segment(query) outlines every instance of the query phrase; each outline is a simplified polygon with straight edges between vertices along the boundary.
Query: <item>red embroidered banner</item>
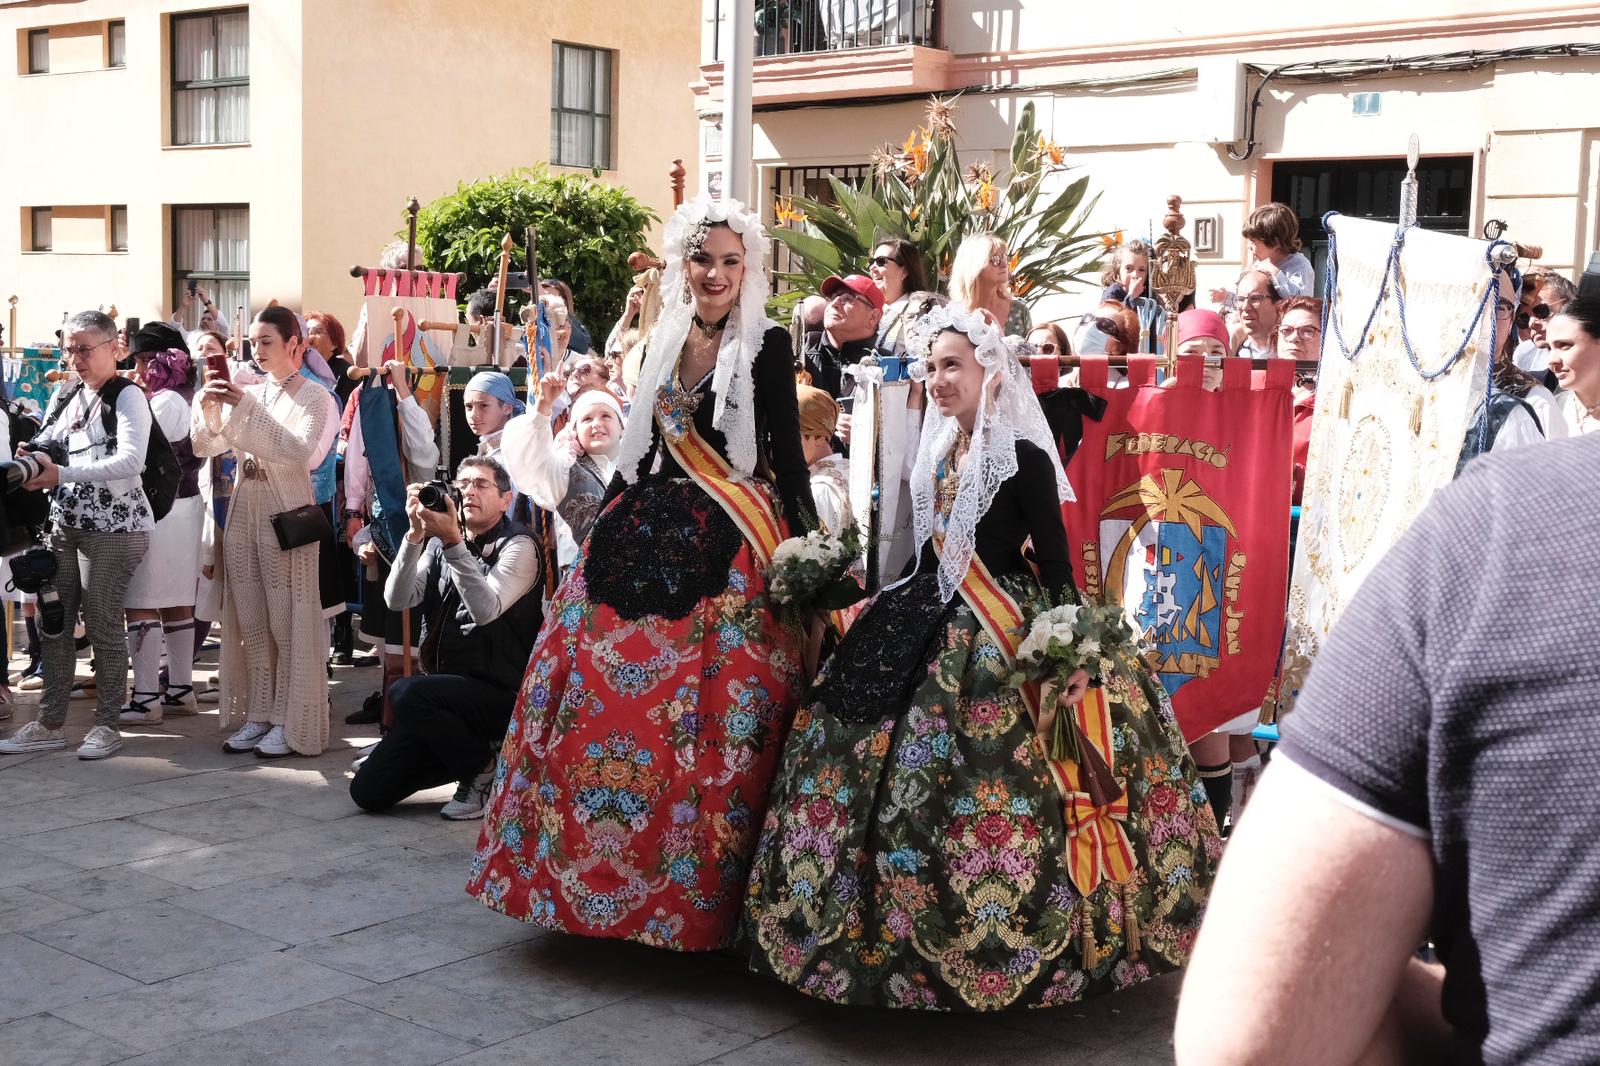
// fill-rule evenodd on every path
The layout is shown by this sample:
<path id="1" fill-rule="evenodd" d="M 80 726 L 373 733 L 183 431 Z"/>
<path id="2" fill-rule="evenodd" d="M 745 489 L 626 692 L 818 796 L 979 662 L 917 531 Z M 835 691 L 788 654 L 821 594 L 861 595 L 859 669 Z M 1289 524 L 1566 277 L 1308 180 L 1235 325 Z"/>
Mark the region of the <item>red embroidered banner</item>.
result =
<path id="1" fill-rule="evenodd" d="M 1154 385 L 1155 356 L 1130 357 L 1127 388 L 1109 388 L 1107 362 L 1085 357 L 1080 372 L 1082 386 L 1109 403 L 1101 421 L 1085 421 L 1084 437 L 1067 471 L 1078 500 L 1062 507 L 1075 571 L 1086 593 L 1122 603 L 1154 644 L 1156 674 L 1171 696 L 1185 735 L 1190 741 L 1258 707 L 1277 666 L 1285 620 L 1292 460 L 1292 361 L 1275 361 L 1268 370 L 1252 374 L 1248 361 L 1227 359 L 1217 391 L 1202 388 L 1203 358 L 1181 357 L 1175 382 Z"/>

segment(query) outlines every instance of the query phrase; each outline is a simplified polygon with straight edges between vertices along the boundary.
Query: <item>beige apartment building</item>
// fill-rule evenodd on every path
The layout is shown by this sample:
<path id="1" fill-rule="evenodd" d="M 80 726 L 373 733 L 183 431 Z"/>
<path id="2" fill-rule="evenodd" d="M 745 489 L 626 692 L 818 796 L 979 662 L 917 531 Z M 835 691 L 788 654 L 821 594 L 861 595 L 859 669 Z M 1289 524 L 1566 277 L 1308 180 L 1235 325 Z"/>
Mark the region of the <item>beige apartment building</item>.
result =
<path id="1" fill-rule="evenodd" d="M 1507 3 L 1502 0 L 1351 0 L 1331 5 L 1231 4 L 1152 0 L 1136 9 L 1043 0 L 762 0 L 757 6 L 752 185 L 770 220 L 778 196 L 825 193 L 827 173 L 859 179 L 874 148 L 899 143 L 920 123 L 928 94 L 961 95 L 955 119 L 968 162 L 987 157 L 1002 170 L 1017 114 L 1032 101 L 1041 127 L 1101 194 L 1094 227 L 1140 237 L 1158 229 L 1168 194 L 1183 196 L 1189 236 L 1199 252 L 1199 287 L 1230 284 L 1248 254 L 1238 232 L 1250 209 L 1275 199 L 1292 205 L 1302 220 L 1302 237 L 1321 263 L 1322 214 L 1330 209 L 1373 218 L 1395 218 L 1409 137 L 1419 137 L 1422 225 L 1475 236 L 1496 219 L 1514 240 L 1543 246 L 1545 265 L 1579 271 L 1600 239 L 1600 4 Z M 729 0 L 704 0 L 701 82 L 697 85 L 706 181 L 719 182 L 722 73 L 714 27 Z M 1083 309 L 1084 295 L 1039 308 L 1048 317 Z"/>
<path id="2" fill-rule="evenodd" d="M 0 114 L 6 115 L 6 175 L 0 182 L 0 300 L 17 295 L 22 343 L 51 338 L 65 311 L 114 303 L 122 315 L 147 319 L 170 315 L 191 278 L 229 312 L 238 304 L 257 309 L 273 297 L 290 306 L 327 310 L 353 321 L 361 292 L 348 267 L 371 263 L 404 222 L 404 202 L 413 195 L 425 203 L 462 182 L 546 161 L 557 171 L 601 169 L 603 180 L 626 187 L 664 217 L 672 207 L 668 168 L 680 156 L 697 182 L 698 128 L 690 85 L 700 58 L 700 0 L 565 0 L 535 5 L 523 0 L 263 0 L 241 5 L 182 0 L 0 1 L 0 44 L 15 48 L 15 73 L 0 74 Z"/>

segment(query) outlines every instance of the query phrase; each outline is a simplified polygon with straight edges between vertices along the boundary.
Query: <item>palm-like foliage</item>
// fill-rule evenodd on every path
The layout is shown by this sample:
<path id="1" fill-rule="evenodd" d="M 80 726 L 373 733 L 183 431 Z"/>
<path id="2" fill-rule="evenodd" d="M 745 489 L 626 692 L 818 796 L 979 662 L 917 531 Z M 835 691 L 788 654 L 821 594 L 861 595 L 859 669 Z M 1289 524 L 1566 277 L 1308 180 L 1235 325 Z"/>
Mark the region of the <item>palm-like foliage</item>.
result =
<path id="1" fill-rule="evenodd" d="M 1065 291 L 1068 285 L 1099 269 L 1100 236 L 1085 228 L 1099 194 L 1087 200 L 1088 178 L 1081 176 L 1050 197 L 1043 194 L 1047 177 L 1067 171 L 1062 150 L 1037 131 L 1033 104 L 1023 107 L 1010 152 L 1010 173 L 1000 185 L 984 161 L 962 169 L 949 101 L 934 99 L 928 107 L 928 125 L 913 132 L 904 144 L 876 152 L 868 177 L 858 186 L 829 176 L 834 203 L 797 196 L 777 204 L 777 225 L 771 234 L 794 252 L 796 270 L 778 275 L 802 292 L 816 292 L 828 275 L 862 271 L 874 245 L 889 236 L 907 239 L 921 253 L 926 278 L 946 280 L 958 244 L 971 233 L 991 233 L 1005 240 L 1011 253 L 1014 295 L 1026 307 L 1045 293 Z"/>

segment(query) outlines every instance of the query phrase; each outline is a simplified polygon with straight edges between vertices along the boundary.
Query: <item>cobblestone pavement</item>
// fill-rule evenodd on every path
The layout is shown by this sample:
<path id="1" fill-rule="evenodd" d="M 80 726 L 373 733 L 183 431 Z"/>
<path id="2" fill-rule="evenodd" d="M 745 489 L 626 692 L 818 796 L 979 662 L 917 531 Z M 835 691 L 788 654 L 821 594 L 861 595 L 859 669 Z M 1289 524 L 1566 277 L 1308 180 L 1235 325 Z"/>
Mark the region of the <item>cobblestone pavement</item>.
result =
<path id="1" fill-rule="evenodd" d="M 980 1017 L 831 1009 L 747 973 L 733 955 L 689 956 L 549 934 L 488 911 L 462 892 L 477 823 L 448 823 L 437 816 L 448 788 L 418 795 L 389 815 L 365 816 L 348 800 L 346 772 L 356 749 L 375 738 L 375 727 L 344 727 L 342 717 L 376 686 L 376 669 L 334 671 L 335 739 L 323 757 L 270 762 L 222 753 L 215 712 L 124 730 L 123 752 L 103 762 L 81 762 L 68 750 L 33 756 L 0 756 L 0 1063 L 22 1066 L 383 1064 L 730 1064 L 872 1063 L 893 1064 L 1140 1064 L 1169 1062 L 1176 978 L 1060 1010 Z M 66 731 L 74 747 L 92 722 L 92 701 L 74 700 Z M 17 693 L 6 733 L 33 717 L 37 695 Z"/>

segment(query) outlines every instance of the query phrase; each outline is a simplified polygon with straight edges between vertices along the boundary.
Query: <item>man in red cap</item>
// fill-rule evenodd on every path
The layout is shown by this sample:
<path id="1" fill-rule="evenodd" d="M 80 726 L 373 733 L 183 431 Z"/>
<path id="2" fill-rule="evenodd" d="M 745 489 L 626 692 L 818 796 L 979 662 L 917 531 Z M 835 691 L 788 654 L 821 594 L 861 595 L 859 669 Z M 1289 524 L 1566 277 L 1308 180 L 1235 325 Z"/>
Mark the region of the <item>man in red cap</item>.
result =
<path id="1" fill-rule="evenodd" d="M 882 290 L 866 275 L 854 274 L 847 277 L 830 276 L 822 284 L 821 293 L 828 301 L 824 314 L 822 343 L 817 351 L 806 353 L 805 364 L 814 385 L 836 398 L 844 396 L 842 368 L 855 364 L 872 352 L 884 304 Z"/>

